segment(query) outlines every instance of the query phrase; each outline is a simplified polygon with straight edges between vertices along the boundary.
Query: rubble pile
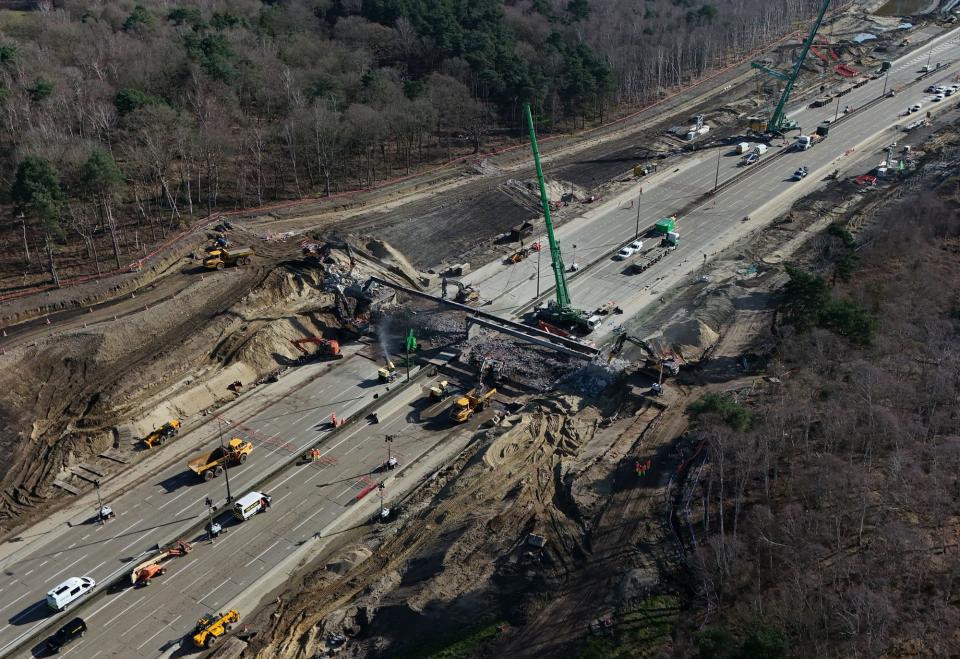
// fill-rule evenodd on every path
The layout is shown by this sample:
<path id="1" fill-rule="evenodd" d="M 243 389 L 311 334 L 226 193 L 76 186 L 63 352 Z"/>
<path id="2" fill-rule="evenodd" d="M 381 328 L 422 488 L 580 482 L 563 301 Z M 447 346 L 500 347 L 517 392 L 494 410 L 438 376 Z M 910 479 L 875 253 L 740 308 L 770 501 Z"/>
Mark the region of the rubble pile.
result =
<path id="1" fill-rule="evenodd" d="M 551 390 L 561 378 L 577 367 L 579 361 L 549 349 L 515 340 L 503 335 L 481 332 L 467 340 L 464 344 L 460 359 L 467 363 L 478 363 L 486 359 L 494 359 L 503 363 L 503 375 L 512 381 L 540 392 Z"/>
<path id="2" fill-rule="evenodd" d="M 615 359 L 608 364 L 600 362 L 593 362 L 586 364 L 562 377 L 558 384 L 564 388 L 584 396 L 591 397 L 598 396 L 605 392 L 608 388 L 622 378 L 630 364 L 627 360 Z"/>

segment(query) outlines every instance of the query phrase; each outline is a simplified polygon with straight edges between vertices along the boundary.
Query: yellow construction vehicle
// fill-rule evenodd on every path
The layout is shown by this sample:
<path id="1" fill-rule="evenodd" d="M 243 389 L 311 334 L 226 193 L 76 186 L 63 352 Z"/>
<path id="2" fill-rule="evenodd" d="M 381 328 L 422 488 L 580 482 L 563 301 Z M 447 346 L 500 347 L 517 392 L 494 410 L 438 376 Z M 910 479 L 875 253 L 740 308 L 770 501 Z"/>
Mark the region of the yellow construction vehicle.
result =
<path id="1" fill-rule="evenodd" d="M 175 436 L 180 432 L 181 423 L 178 419 L 173 419 L 159 428 L 154 430 L 142 440 L 149 449 L 162 444 L 167 440 Z"/>
<path id="2" fill-rule="evenodd" d="M 253 249 L 249 247 L 224 247 L 219 249 L 219 252 L 204 259 L 203 264 L 205 268 L 221 270 L 227 265 L 234 266 L 241 266 L 249 264 L 254 253 Z"/>
<path id="3" fill-rule="evenodd" d="M 400 377 L 400 373 L 396 371 L 396 367 L 392 361 L 387 360 L 386 365 L 378 370 L 378 379 L 382 382 L 388 383 L 393 381 Z"/>
<path id="4" fill-rule="evenodd" d="M 429 388 L 430 399 L 438 401 L 443 399 L 447 394 L 449 384 L 447 380 L 443 380 L 436 383 Z"/>
<path id="5" fill-rule="evenodd" d="M 482 388 L 477 388 L 456 399 L 451 409 L 450 416 L 455 422 L 460 423 L 467 421 L 474 413 L 483 409 L 490 398 L 497 393 L 495 388 L 484 392 Z"/>
<path id="6" fill-rule="evenodd" d="M 187 464 L 188 469 L 206 480 L 210 480 L 217 476 L 221 475 L 229 463 L 236 463 L 243 464 L 253 449 L 253 443 L 239 438 L 231 438 L 225 447 L 217 447 L 212 451 L 189 460 Z"/>
<path id="7" fill-rule="evenodd" d="M 237 610 L 232 609 L 225 613 L 219 613 L 215 616 L 205 616 L 198 619 L 193 640 L 194 644 L 199 648 L 210 648 L 214 646 L 219 638 L 227 633 L 231 630 L 233 624 L 240 620 L 240 615 Z"/>

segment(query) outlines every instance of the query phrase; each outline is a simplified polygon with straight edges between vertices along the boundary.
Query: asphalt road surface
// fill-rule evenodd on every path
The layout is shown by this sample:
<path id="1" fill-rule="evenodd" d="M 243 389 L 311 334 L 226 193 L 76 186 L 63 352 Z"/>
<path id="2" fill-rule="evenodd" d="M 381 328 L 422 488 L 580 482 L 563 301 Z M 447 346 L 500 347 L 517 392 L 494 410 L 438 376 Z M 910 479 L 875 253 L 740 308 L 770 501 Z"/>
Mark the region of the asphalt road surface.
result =
<path id="1" fill-rule="evenodd" d="M 384 405 L 392 414 L 381 413 L 381 423 L 369 425 L 362 420 L 342 430 L 323 446 L 323 460 L 285 470 L 260 489 L 273 497 L 272 509 L 241 524 L 234 523 L 225 503 L 225 478 L 204 482 L 179 463 L 149 478 L 137 487 L 109 503 L 118 516 L 100 526 L 91 509 L 89 518 L 5 569 L 0 607 L 0 656 L 53 620 L 79 614 L 86 619 L 91 631 L 68 651 L 78 656 L 156 657 L 161 647 L 189 632 L 198 616 L 220 609 L 271 565 L 345 511 L 360 490 L 382 478 L 374 470 L 387 459 L 386 434 L 397 435 L 390 448 L 403 464 L 433 445 L 411 431 L 408 415 L 426 399 L 416 384 L 403 405 L 405 393 Z M 266 470 L 295 458 L 328 434 L 331 411 L 344 418 L 362 407 L 386 387 L 376 381 L 376 365 L 359 355 L 340 362 L 329 374 L 315 380 L 251 418 L 225 430 L 225 439 L 236 435 L 251 440 L 256 447 L 245 464 L 228 469 L 233 498 L 241 497 Z M 202 543 L 189 556 L 169 562 L 169 572 L 145 589 L 132 589 L 94 601 L 86 608 L 81 600 L 61 614 L 50 613 L 44 600 L 47 591 L 71 576 L 90 576 L 104 587 L 152 554 L 158 542 L 165 542 L 207 518 L 206 497 L 214 498 L 228 532 L 212 546 Z M 437 442 L 445 435 L 435 432 L 429 439 Z"/>
<path id="2" fill-rule="evenodd" d="M 941 81 L 953 82 L 960 65 L 960 35 L 949 35 L 894 62 L 888 77 L 874 80 L 841 98 L 840 116 L 847 105 L 855 109 L 881 96 L 884 90 L 897 89 L 895 97 L 885 99 L 848 117 L 831 129 L 828 139 L 804 152 L 789 151 L 775 162 L 723 190 L 699 208 L 678 219 L 681 247 L 641 274 L 629 275 L 625 271 L 630 261 L 617 261 L 609 255 L 635 238 L 639 219 L 640 231 L 692 201 L 743 171 L 737 154 L 729 146 L 700 153 L 673 168 L 637 183 L 633 188 L 559 228 L 557 234 L 566 264 L 596 264 L 567 277 L 573 305 L 589 311 L 608 301 L 616 301 L 630 316 L 658 298 L 685 273 L 689 273 L 742 235 L 773 219 L 795 200 L 808 193 L 836 168 L 844 172 L 845 163 L 865 147 L 877 150 L 877 164 L 882 158 L 879 148 L 895 140 L 909 144 L 909 136 L 892 128 L 925 117 L 926 111 L 955 106 L 960 94 L 934 104 L 922 89 Z M 521 313 L 540 295 L 553 289 L 549 252 L 545 249 L 517 264 L 489 263 L 463 279 L 480 287 L 481 296 L 493 300 L 492 312 L 510 316 Z M 837 110 L 834 103 L 822 108 L 801 108 L 789 114 L 809 133 L 823 120 L 834 120 Z M 941 71 L 920 81 L 915 81 L 928 58 L 945 63 Z M 590 338 L 601 341 L 620 321 L 620 317 L 606 322 Z M 808 167 L 810 173 L 801 183 L 788 180 L 800 165 Z M 907 118 L 898 116 L 915 102 L 923 103 L 922 111 Z M 775 142 L 764 159 L 786 148 Z M 647 239 L 644 251 L 656 243 Z M 881 140 L 881 146 L 869 144 L 874 139 Z"/>

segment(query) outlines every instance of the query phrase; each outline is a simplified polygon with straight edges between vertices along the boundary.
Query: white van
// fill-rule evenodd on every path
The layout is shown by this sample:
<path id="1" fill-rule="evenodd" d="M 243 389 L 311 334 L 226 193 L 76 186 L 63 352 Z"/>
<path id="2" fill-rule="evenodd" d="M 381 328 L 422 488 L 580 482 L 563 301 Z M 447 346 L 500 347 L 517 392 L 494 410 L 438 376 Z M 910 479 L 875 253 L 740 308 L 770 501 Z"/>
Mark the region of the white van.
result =
<path id="1" fill-rule="evenodd" d="M 49 607 L 56 611 L 63 611 L 67 605 L 78 599 L 92 590 L 96 584 L 95 580 L 89 577 L 71 577 L 47 593 L 46 597 L 46 601 Z"/>
<path id="2" fill-rule="evenodd" d="M 255 491 L 247 494 L 242 497 L 235 502 L 233 508 L 233 513 L 239 520 L 244 521 L 256 514 L 267 510 L 270 506 L 272 499 L 269 495 Z"/>

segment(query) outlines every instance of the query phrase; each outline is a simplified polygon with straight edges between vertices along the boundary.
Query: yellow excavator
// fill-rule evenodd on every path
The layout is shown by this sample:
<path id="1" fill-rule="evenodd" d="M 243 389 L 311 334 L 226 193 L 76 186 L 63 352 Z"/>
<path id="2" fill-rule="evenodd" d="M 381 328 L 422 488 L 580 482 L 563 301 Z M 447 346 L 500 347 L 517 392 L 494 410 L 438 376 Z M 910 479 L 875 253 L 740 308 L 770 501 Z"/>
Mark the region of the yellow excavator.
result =
<path id="1" fill-rule="evenodd" d="M 493 388 L 485 391 L 481 386 L 480 388 L 476 388 L 457 398 L 451 408 L 450 415 L 453 420 L 458 423 L 463 423 L 470 419 L 474 413 L 483 409 L 491 397 L 495 395 L 497 390 Z"/>
<path id="2" fill-rule="evenodd" d="M 233 624 L 240 620 L 240 615 L 237 610 L 232 609 L 224 613 L 219 613 L 215 616 L 204 616 L 198 620 L 193 638 L 194 645 L 199 648 L 209 648 L 214 646 L 219 638 L 223 636 L 231 630 Z"/>

